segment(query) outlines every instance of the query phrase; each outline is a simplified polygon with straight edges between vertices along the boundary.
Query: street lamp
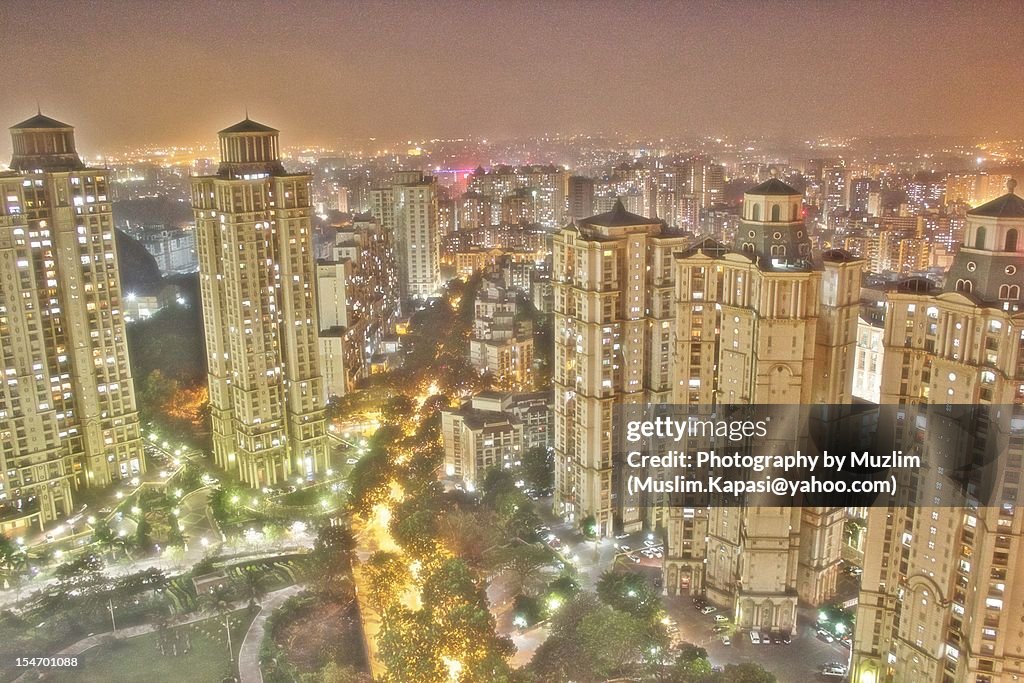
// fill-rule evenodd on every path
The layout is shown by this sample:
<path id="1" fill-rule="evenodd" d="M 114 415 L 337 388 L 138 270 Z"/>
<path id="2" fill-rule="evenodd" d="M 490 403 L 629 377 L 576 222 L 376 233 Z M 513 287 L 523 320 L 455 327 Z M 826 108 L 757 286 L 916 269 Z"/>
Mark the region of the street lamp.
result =
<path id="1" fill-rule="evenodd" d="M 460 677 L 463 667 L 462 663 L 458 660 L 447 657 L 443 657 L 443 661 L 448 671 L 448 678 L 451 683 L 457 683 Z"/>

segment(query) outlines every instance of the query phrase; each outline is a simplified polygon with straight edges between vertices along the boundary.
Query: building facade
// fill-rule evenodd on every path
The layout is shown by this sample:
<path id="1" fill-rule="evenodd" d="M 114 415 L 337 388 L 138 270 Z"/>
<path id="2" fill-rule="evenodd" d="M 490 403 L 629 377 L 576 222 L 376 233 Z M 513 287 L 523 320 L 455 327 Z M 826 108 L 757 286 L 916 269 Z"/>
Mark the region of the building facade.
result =
<path id="1" fill-rule="evenodd" d="M 474 300 L 474 323 L 469 347 L 471 364 L 480 372 L 492 374 L 496 387 L 509 389 L 522 389 L 532 384 L 534 351 L 532 322 L 523 315 L 515 292 L 508 289 L 501 280 L 487 278 Z"/>
<path id="2" fill-rule="evenodd" d="M 476 395 L 457 409 L 442 411 L 442 437 L 445 451 L 444 464 L 445 477 L 465 483 L 471 489 L 476 487 L 484 478 L 488 469 L 497 467 L 518 472 L 524 452 L 534 448 L 547 448 L 551 447 L 551 392 L 535 392 L 519 393 L 486 391 Z"/>
<path id="3" fill-rule="evenodd" d="M 163 275 L 192 272 L 196 270 L 198 263 L 195 247 L 195 236 L 194 229 L 163 229 L 143 230 L 138 239 L 145 249 L 156 261 L 158 267 Z"/>
<path id="4" fill-rule="evenodd" d="M 327 469 L 327 455 L 323 391 L 317 340 L 318 325 L 315 301 L 316 274 L 313 256 L 309 175 L 287 173 L 280 161 L 277 130 L 247 119 L 220 132 L 221 162 L 216 175 L 192 178 L 191 188 L 197 235 L 215 461 L 222 468 L 235 471 L 242 481 L 253 487 L 273 485 L 296 476 L 307 478 Z"/>
<path id="5" fill-rule="evenodd" d="M 909 683 L 990 683 L 1024 678 L 1024 635 L 1020 627 L 1024 614 L 1024 576 L 1016 571 L 1018 558 L 1024 553 L 1020 486 L 1024 438 L 1015 424 L 1000 432 L 998 415 L 1024 403 L 1024 315 L 1020 296 L 1024 281 L 1024 204 L 1011 181 L 1009 192 L 968 212 L 965 239 L 941 288 L 922 278 L 902 281 L 887 294 L 881 403 L 898 406 L 899 436 L 922 457 L 922 468 L 898 472 L 899 505 L 869 509 L 865 559 L 854 641 L 852 680 Z M 951 500 L 951 475 L 958 470 L 947 462 L 993 446 L 998 441 L 999 463 L 980 484 L 992 492 L 988 497 L 976 490 L 969 501 Z M 959 406 L 992 410 L 969 431 L 949 429 L 949 414 Z"/>
<path id="6" fill-rule="evenodd" d="M 821 259 L 813 258 L 801 213 L 802 194 L 774 177 L 746 192 L 736 250 L 707 239 L 675 257 L 675 335 L 673 403 L 688 405 L 778 404 L 783 405 L 846 404 L 852 401 L 853 360 L 859 304 L 861 262 L 840 251 L 826 252 Z M 705 594 L 715 604 L 725 606 L 742 629 L 791 632 L 795 629 L 797 603 L 821 604 L 835 593 L 845 516 L 843 508 L 801 507 L 780 508 L 725 504 L 704 508 L 670 507 L 667 522 L 666 587 L 669 593 Z"/>
<path id="7" fill-rule="evenodd" d="M 393 174 L 389 185 L 371 190 L 371 211 L 385 233 L 392 235 L 397 267 L 398 279 L 402 299 L 425 299 L 435 295 L 440 285 L 440 235 L 438 223 L 438 196 L 436 179 L 419 171 L 401 171 Z"/>
<path id="8" fill-rule="evenodd" d="M 684 247 L 687 238 L 668 232 L 659 221 L 628 212 L 620 201 L 609 212 L 585 218 L 560 230 L 553 238 L 552 286 L 554 303 L 555 473 L 554 511 L 565 519 L 578 524 L 592 516 L 600 536 L 612 536 L 618 529 L 639 530 L 646 522 L 644 508 L 625 508 L 613 482 L 613 408 L 618 403 L 663 403 L 671 399 L 671 341 L 674 320 L 672 251 Z"/>
<path id="9" fill-rule="evenodd" d="M 381 340 L 389 331 L 399 312 L 398 286 L 391 237 L 371 215 L 357 216 L 350 227 L 337 229 L 330 250 L 330 258 L 317 262 L 317 299 L 321 372 L 326 399 L 348 393 L 359 380 L 369 376 L 372 367 L 371 358 L 378 353 Z"/>
<path id="10" fill-rule="evenodd" d="M 39 114 L 11 128 L 14 153 L 9 172 L 0 173 L 0 416 L 0 532 L 20 533 L 32 523 L 39 525 L 72 514 L 73 492 L 80 487 L 105 486 L 135 477 L 146 470 L 135 394 L 126 345 L 126 335 L 107 170 L 86 167 L 77 155 L 73 127 Z"/>

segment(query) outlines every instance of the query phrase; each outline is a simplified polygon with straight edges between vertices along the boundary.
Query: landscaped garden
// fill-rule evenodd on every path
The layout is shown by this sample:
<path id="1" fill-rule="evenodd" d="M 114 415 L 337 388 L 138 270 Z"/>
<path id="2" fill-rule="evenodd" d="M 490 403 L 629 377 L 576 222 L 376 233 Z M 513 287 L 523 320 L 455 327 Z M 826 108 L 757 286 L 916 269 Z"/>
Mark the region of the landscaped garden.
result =
<path id="1" fill-rule="evenodd" d="M 345 526 L 325 526 L 320 529 L 314 549 L 308 559 L 311 570 L 308 591 L 290 598 L 268 618 L 261 654 L 264 682 L 269 683 L 288 683 L 298 680 L 337 680 L 346 671 L 346 681 L 360 680 L 367 668 L 362 639 L 362 632 L 352 579 L 351 555 L 355 540 Z"/>
<path id="2" fill-rule="evenodd" d="M 254 615 L 249 609 L 241 609 L 230 613 L 228 617 L 231 627 L 231 655 L 229 659 L 224 617 L 216 616 L 191 624 L 173 627 L 124 640 L 111 639 L 83 653 L 84 665 L 80 669 L 57 674 L 47 680 L 81 683 L 105 683 L 144 680 L 148 683 L 177 683 L 184 678 L 203 683 L 216 683 L 230 679 L 237 674 L 237 660 L 242 641 Z M 176 647 L 161 647 L 161 642 L 172 642 Z"/>

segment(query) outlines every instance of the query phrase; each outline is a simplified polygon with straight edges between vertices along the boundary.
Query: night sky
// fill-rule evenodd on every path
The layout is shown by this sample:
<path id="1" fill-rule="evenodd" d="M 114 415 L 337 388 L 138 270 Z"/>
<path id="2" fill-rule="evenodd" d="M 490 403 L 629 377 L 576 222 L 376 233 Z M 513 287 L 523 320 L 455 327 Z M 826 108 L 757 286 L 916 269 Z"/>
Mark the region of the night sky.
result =
<path id="1" fill-rule="evenodd" d="M 267 3 L 147 2 L 47 3 L 9 0 L 0 4 L 0 40 L 5 66 L 0 121 L 6 127 L 33 114 L 38 100 L 44 113 L 74 124 L 86 152 L 144 143 L 186 143 L 212 140 L 214 131 L 243 117 L 244 112 L 283 130 L 284 144 L 376 136 L 385 139 L 470 135 L 497 137 L 558 131 L 669 135 L 713 133 L 809 137 L 822 134 L 938 133 L 1024 136 L 1024 3 L 851 2 L 733 3 L 578 2 Z M 0 142 L 0 159 L 10 157 L 7 135 Z"/>

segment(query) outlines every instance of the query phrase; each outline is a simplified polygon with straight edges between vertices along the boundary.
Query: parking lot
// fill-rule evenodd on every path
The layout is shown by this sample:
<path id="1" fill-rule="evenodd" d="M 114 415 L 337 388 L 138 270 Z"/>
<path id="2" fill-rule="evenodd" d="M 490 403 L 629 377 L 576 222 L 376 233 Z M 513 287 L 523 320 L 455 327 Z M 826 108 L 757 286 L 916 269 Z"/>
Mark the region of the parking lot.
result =
<path id="1" fill-rule="evenodd" d="M 790 638 L 762 637 L 758 635 L 756 645 L 751 639 L 749 632 L 738 632 L 723 619 L 727 616 L 718 610 L 704 614 L 696 607 L 689 596 L 666 596 L 663 600 L 667 612 L 674 625 L 673 638 L 679 642 L 690 642 L 705 648 L 713 665 L 749 662 L 757 662 L 777 676 L 780 682 L 811 680 L 845 680 L 843 676 L 828 677 L 821 673 L 825 664 L 834 663 L 848 665 L 851 651 L 837 642 L 829 643 L 816 637 L 812 611 L 800 611 L 798 633 Z"/>

